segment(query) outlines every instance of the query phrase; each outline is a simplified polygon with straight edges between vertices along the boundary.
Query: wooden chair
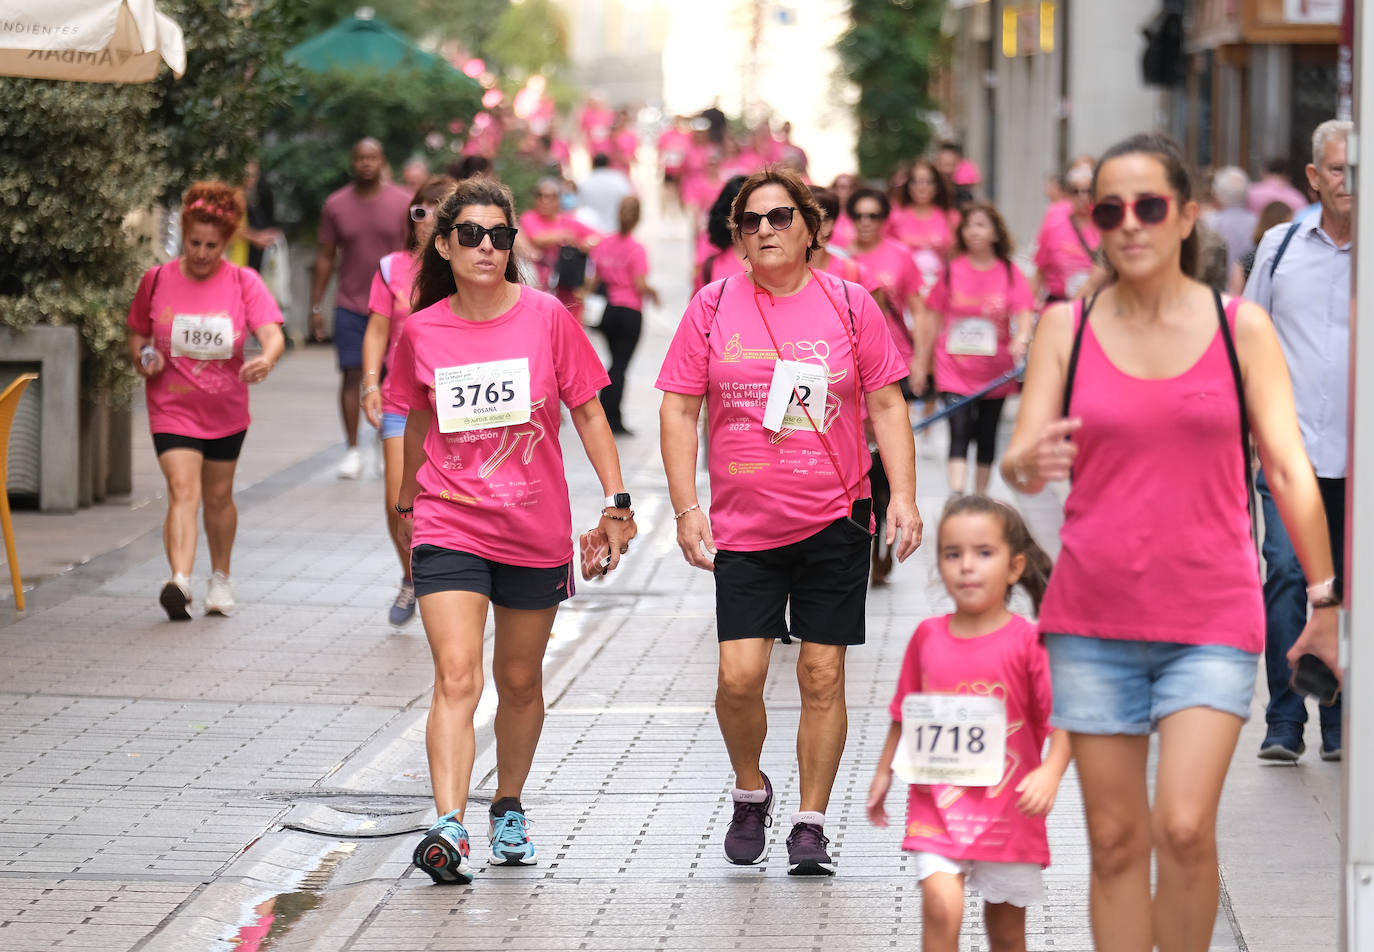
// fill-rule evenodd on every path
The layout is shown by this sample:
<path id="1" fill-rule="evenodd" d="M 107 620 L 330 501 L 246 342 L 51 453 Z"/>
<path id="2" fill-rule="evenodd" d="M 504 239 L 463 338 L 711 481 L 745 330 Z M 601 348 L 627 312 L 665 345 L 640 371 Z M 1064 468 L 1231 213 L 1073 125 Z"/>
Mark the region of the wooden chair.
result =
<path id="1" fill-rule="evenodd" d="M 3 529 L 4 542 L 17 611 L 25 611 L 25 603 L 20 572 L 18 565 L 14 533 L 6 488 L 9 438 L 16 409 L 29 383 L 39 378 L 37 374 L 27 373 L 20 376 L 0 393 L 0 523 Z"/>

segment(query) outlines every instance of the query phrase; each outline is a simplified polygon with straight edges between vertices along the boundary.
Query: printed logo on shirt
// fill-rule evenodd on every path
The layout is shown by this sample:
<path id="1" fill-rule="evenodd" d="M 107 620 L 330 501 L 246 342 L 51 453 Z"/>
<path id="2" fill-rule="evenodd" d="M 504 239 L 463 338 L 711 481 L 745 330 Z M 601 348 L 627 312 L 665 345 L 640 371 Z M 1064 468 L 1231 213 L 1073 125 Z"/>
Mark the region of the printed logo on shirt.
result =
<path id="1" fill-rule="evenodd" d="M 728 465 L 728 472 L 732 475 L 752 475 L 768 468 L 770 464 L 766 462 L 751 462 L 731 461 Z"/>
<path id="2" fill-rule="evenodd" d="M 725 362 L 737 362 L 742 359 L 747 360 L 773 360 L 778 359 L 778 354 L 773 348 L 749 349 L 743 348 L 740 339 L 740 334 L 736 333 L 730 339 L 723 350 L 721 360 Z"/>
<path id="3" fill-rule="evenodd" d="M 526 443 L 520 460 L 527 466 L 531 461 L 536 447 L 545 438 L 545 427 L 531 416 L 527 424 L 519 426 L 508 426 L 501 429 L 501 442 L 496 451 L 479 469 L 479 475 L 484 479 L 489 479 L 515 452 L 523 439 Z M 547 398 L 540 398 L 530 403 L 531 414 L 542 408 Z"/>

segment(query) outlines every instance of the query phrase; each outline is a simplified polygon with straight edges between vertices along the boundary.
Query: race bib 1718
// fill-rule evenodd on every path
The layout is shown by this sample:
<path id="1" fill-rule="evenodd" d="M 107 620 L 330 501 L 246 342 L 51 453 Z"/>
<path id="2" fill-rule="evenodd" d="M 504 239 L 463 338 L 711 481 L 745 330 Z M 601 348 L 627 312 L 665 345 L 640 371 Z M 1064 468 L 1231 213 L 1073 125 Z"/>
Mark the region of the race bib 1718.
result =
<path id="1" fill-rule="evenodd" d="M 1005 706 L 1001 699 L 985 695 L 910 694 L 902 702 L 902 742 L 893 766 L 898 776 L 912 784 L 949 784 L 963 786 L 995 786 L 1003 777 L 1007 726 Z"/>

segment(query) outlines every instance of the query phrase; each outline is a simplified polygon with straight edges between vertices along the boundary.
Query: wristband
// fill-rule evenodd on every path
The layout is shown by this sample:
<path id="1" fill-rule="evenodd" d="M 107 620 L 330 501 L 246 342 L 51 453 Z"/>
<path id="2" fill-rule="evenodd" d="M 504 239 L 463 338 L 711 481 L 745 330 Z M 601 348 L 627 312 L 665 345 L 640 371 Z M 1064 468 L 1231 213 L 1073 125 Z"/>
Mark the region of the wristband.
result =
<path id="1" fill-rule="evenodd" d="M 403 515 L 412 514 L 414 510 L 414 505 L 403 507 L 396 503 L 393 508 L 398 514 Z"/>
<path id="2" fill-rule="evenodd" d="M 674 514 L 674 520 L 678 521 L 688 513 L 692 511 L 701 509 L 699 504 L 694 504 Z"/>
<path id="3" fill-rule="evenodd" d="M 321 304 L 311 305 L 311 314 L 321 314 L 323 309 Z"/>
<path id="4" fill-rule="evenodd" d="M 1334 576 L 1321 582 L 1307 586 L 1306 592 L 1308 601 L 1315 607 L 1327 607 L 1337 605 L 1341 602 L 1337 597 L 1335 589 L 1335 580 Z"/>
<path id="5" fill-rule="evenodd" d="M 607 509 L 603 508 L 600 513 L 601 517 L 618 521 L 627 522 L 632 521 L 634 514 L 634 510 L 630 508 L 628 516 L 623 516 L 611 514 Z"/>

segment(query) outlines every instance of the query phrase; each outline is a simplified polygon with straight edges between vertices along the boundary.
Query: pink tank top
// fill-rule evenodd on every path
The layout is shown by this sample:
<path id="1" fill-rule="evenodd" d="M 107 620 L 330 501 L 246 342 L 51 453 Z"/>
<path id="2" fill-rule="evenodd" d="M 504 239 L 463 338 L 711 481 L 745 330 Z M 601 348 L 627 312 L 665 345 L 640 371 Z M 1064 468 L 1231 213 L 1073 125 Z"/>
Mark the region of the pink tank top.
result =
<path id="1" fill-rule="evenodd" d="M 1088 323 L 1083 336 L 1070 409 L 1084 424 L 1074 437 L 1079 449 L 1061 531 L 1061 546 L 1039 617 L 1040 632 L 1159 642 L 1226 645 L 1256 653 L 1263 649 L 1265 624 L 1257 555 L 1251 536 L 1236 387 L 1220 328 L 1202 357 L 1179 377 L 1151 380 L 1126 375 L 1111 363 Z M 1238 298 L 1225 309 L 1233 334 Z M 1076 324 L 1082 320 L 1082 301 L 1076 305 Z"/>

